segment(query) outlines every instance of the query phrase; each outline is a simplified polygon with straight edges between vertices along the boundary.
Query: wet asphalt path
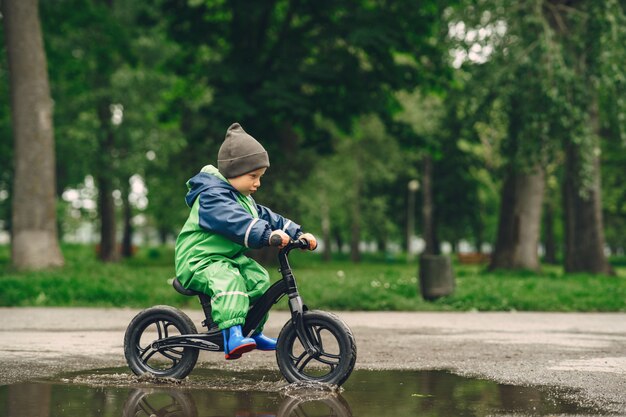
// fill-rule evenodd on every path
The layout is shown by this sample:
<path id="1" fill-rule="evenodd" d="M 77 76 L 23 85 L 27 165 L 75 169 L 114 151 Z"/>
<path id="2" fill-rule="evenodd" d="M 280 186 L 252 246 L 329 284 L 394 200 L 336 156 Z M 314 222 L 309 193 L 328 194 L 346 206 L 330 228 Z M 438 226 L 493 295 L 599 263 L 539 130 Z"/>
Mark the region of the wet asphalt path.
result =
<path id="1" fill-rule="evenodd" d="M 544 386 L 575 390 L 570 394 L 582 404 L 595 405 L 613 414 L 626 416 L 626 313 L 469 313 L 338 312 L 339 316 L 351 327 L 356 338 L 358 354 L 357 367 L 361 369 L 444 369 L 463 376 L 477 377 L 513 385 Z M 125 366 L 122 343 L 126 325 L 139 310 L 131 309 L 51 308 L 0 308 L 0 385 L 57 375 L 64 372 Z M 202 353 L 198 366 L 208 368 L 255 369 L 276 368 L 273 353 L 251 352 L 238 361 L 224 361 L 222 354 Z M 273 312 L 266 328 L 266 334 L 276 336 L 288 318 L 288 312 Z M 202 318 L 200 310 L 187 311 L 199 329 Z"/>

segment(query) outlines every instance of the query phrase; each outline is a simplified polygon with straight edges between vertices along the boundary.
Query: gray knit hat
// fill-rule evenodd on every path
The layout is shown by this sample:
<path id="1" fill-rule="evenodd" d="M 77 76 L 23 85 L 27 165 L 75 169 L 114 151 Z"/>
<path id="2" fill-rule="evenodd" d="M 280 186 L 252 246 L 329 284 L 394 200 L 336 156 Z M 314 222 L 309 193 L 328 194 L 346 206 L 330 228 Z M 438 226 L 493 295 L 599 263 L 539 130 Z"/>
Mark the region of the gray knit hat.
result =
<path id="1" fill-rule="evenodd" d="M 218 152 L 218 170 L 227 178 L 233 178 L 263 167 L 270 167 L 269 157 L 266 151 L 258 141 L 244 131 L 239 123 L 233 123 L 228 129 L 226 133 L 225 139 Z"/>

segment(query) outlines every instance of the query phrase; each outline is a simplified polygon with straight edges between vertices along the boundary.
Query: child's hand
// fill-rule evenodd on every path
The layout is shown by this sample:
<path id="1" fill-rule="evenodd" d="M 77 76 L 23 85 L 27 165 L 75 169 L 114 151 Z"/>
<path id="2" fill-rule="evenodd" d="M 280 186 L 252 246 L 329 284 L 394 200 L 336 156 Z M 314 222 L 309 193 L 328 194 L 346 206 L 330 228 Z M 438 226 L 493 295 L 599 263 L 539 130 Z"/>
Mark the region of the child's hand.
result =
<path id="1" fill-rule="evenodd" d="M 317 242 L 315 237 L 310 233 L 305 233 L 301 235 L 300 234 L 299 239 L 303 239 L 308 242 L 309 246 L 309 250 L 311 250 L 311 251 L 315 250 L 317 246 Z"/>
<path id="2" fill-rule="evenodd" d="M 286 246 L 290 242 L 290 238 L 286 233 L 281 230 L 274 230 L 270 235 L 268 244 L 271 246 L 275 246 L 281 249 Z M 273 236 L 277 236 L 281 239 L 281 243 L 279 245 L 275 245 L 272 240 Z"/>

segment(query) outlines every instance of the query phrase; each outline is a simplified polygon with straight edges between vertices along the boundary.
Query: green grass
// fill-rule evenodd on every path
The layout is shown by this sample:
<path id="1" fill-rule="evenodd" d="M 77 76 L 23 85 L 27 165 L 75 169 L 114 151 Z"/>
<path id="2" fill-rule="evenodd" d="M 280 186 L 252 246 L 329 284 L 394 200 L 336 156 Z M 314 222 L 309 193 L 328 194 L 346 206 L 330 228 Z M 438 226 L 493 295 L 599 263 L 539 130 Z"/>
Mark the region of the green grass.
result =
<path id="1" fill-rule="evenodd" d="M 293 252 L 290 260 L 303 298 L 310 307 L 334 310 L 478 311 L 626 311 L 626 268 L 621 261 L 615 262 L 617 276 L 609 277 L 584 274 L 564 275 L 560 267 L 544 266 L 542 273 L 518 272 L 487 272 L 480 266 L 454 265 L 457 289 L 453 295 L 430 302 L 424 301 L 419 294 L 417 261 L 411 264 L 399 259 L 370 258 L 357 265 L 342 259 L 324 264 L 316 253 Z M 62 268 L 40 272 L 16 272 L 10 268 L 10 249 L 6 246 L 0 246 L 0 306 L 69 306 L 128 307 L 139 308 L 157 304 L 168 304 L 180 307 L 199 307 L 196 297 L 185 297 L 176 293 L 167 282 L 174 274 L 172 249 L 163 247 L 141 249 L 135 258 L 115 264 L 104 264 L 97 261 L 93 246 L 65 245 L 63 249 L 67 264 Z M 280 279 L 275 266 L 268 266 L 273 280 Z M 277 308 L 287 308 L 282 301 Z"/>

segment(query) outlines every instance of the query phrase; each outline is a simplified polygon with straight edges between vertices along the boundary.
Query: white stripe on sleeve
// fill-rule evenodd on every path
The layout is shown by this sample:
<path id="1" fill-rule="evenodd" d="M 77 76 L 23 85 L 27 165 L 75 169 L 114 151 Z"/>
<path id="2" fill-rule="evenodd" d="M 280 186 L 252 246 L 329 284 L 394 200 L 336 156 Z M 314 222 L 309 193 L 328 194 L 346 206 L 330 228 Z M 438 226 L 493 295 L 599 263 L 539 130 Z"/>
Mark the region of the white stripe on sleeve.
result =
<path id="1" fill-rule="evenodd" d="M 251 222 L 245 233 L 244 242 L 245 247 L 249 248 L 248 241 L 251 230 L 254 225 L 259 219 L 260 218 L 254 218 Z"/>

